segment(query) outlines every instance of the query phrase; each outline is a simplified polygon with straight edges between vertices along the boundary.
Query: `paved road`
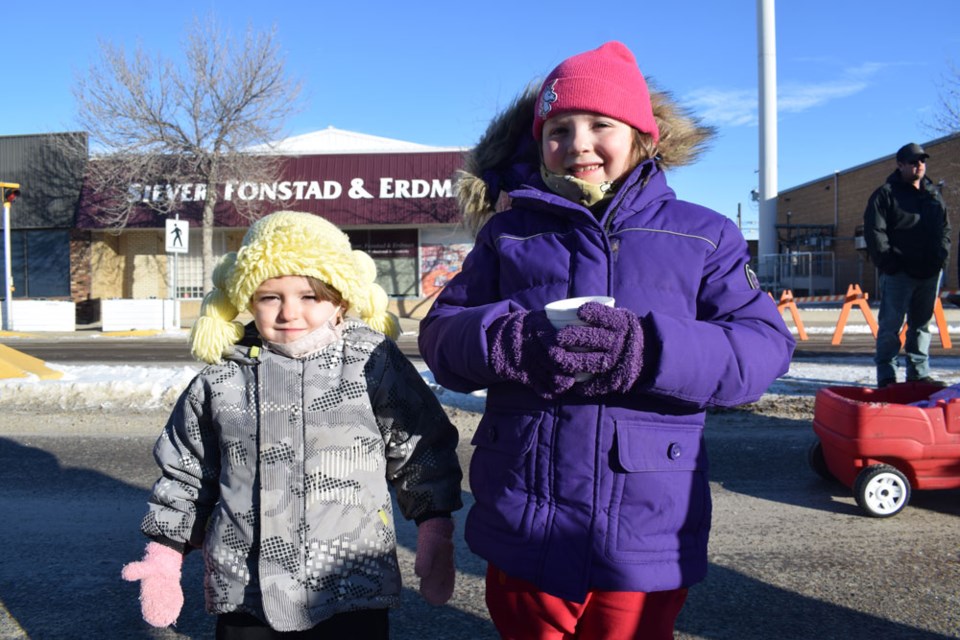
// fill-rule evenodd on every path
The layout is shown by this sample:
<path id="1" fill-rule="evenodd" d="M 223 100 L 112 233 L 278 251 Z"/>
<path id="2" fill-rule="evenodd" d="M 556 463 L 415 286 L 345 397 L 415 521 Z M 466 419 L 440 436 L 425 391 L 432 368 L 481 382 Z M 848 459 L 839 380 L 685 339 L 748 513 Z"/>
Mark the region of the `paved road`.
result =
<path id="1" fill-rule="evenodd" d="M 149 364 L 157 364 L 177 362 L 192 362 L 185 333 L 181 338 L 174 338 L 163 335 L 156 336 L 113 337 L 97 332 L 85 331 L 68 334 L 32 334 L 28 337 L 0 336 L 0 343 L 46 361 L 71 364 L 91 361 L 114 364 L 138 362 Z M 831 345 L 832 334 L 827 333 L 810 333 L 808 341 L 797 341 L 797 357 L 835 357 L 841 355 L 855 355 L 872 354 L 874 349 L 874 338 L 868 333 L 852 333 L 844 336 L 840 345 Z M 409 357 L 419 357 L 416 334 L 404 334 L 397 340 L 401 350 Z M 949 349 L 943 349 L 938 339 L 934 338 L 931 348 L 931 356 L 950 355 L 960 355 L 960 339 Z"/>
<path id="2" fill-rule="evenodd" d="M 708 579 L 694 588 L 677 624 L 677 640 L 943 640 L 960 637 L 960 571 L 957 537 L 960 502 L 957 491 L 916 492 L 910 505 L 894 519 L 878 520 L 862 515 L 847 489 L 818 479 L 805 462 L 812 431 L 805 416 L 785 417 L 775 407 L 772 413 L 723 412 L 711 415 L 708 431 L 715 516 Z M 187 559 L 184 581 L 187 603 L 176 630 L 150 630 L 139 617 L 136 587 L 118 580 L 121 564 L 139 556 L 144 543 L 137 530 L 148 488 L 157 474 L 149 452 L 164 414 L 80 413 L 38 410 L 25 413 L 0 412 L 0 569 L 0 639 L 208 639 L 212 619 L 201 612 L 200 563 L 196 554 Z M 468 552 L 462 538 L 464 511 L 457 514 L 458 586 L 450 606 L 431 608 L 416 595 L 411 567 L 415 532 L 409 522 L 397 524 L 406 585 L 401 609 L 391 616 L 396 640 L 493 640 L 496 636 L 483 608 L 482 563 Z M 460 453 L 467 466 L 470 450 L 465 438 Z"/>
<path id="3" fill-rule="evenodd" d="M 95 362 L 107 364 L 128 364 L 135 363 L 151 365 L 195 362 L 190 353 L 186 333 L 179 337 L 171 337 L 165 334 L 123 337 L 114 337 L 94 331 L 84 331 L 75 333 L 53 334 L 35 333 L 28 336 L 0 336 L 0 343 L 44 361 L 72 364 Z M 402 335 L 398 341 L 401 350 L 409 357 L 419 357 L 415 335 Z"/>
<path id="4" fill-rule="evenodd" d="M 843 336 L 840 345 L 831 344 L 832 334 L 810 334 L 807 341 L 798 340 L 796 354 L 801 357 L 819 357 L 845 355 L 873 355 L 876 341 L 870 333 L 858 333 Z M 954 356 L 960 355 L 960 345 L 957 341 L 957 337 L 951 336 L 952 345 L 950 349 L 944 349 L 938 337 L 934 336 L 930 351 L 932 357 L 949 355 Z"/>
<path id="5" fill-rule="evenodd" d="M 148 491 L 158 472 L 150 454 L 156 436 L 143 434 L 147 430 L 158 431 L 163 415 L 147 418 L 114 414 L 95 416 L 96 422 L 78 430 L 69 418 L 34 415 L 45 423 L 40 435 L 16 435 L 14 431 L 38 431 L 33 426 L 11 427 L 8 421 L 0 431 L 0 541 L 0 637 L 4 640 L 43 640 L 212 639 L 213 617 L 203 613 L 202 564 L 199 553 L 187 557 L 183 577 L 186 605 L 175 629 L 153 630 L 140 619 L 137 586 L 118 579 L 122 564 L 140 557 L 145 540 L 138 532 Z M 405 581 L 402 612 L 393 616 L 394 638 L 402 640 L 496 638 L 485 614 L 479 577 L 482 567 L 478 559 L 469 554 L 460 540 L 458 564 L 462 575 L 456 599 L 449 607 L 435 608 L 425 604 L 413 588 L 417 584 L 412 569 L 416 532 L 412 524 L 400 521 L 397 529 Z M 109 434 L 132 430 L 136 435 Z M 58 427 L 66 433 L 50 435 Z M 462 513 L 457 527 L 462 531 Z"/>
<path id="6" fill-rule="evenodd" d="M 710 416 L 708 431 L 715 513 L 708 580 L 694 588 L 677 625 L 677 640 L 941 640 L 960 637 L 960 550 L 958 542 L 959 491 L 916 492 L 905 512 L 884 521 L 863 516 L 847 488 L 822 481 L 809 469 L 805 457 L 811 434 L 808 414 L 776 409 L 757 413 L 723 412 Z M 196 555 L 187 559 L 184 582 L 188 604 L 176 630 L 153 631 L 140 620 L 135 587 L 117 579 L 122 564 L 140 555 L 143 542 L 136 531 L 148 489 L 157 474 L 149 452 L 164 414 L 74 413 L 40 409 L 25 413 L 0 412 L 0 635 L 0 639 L 210 639 L 211 619 L 201 611 L 200 562 Z M 483 607 L 481 564 L 458 538 L 458 591 L 448 607 L 430 608 L 408 587 L 401 609 L 392 615 L 393 637 L 398 640 L 445 639 L 492 640 L 496 638 Z M 124 352 L 129 361 L 189 360 L 178 345 L 152 339 L 89 340 L 65 349 L 70 340 L 49 341 L 61 356 L 45 358 L 58 363 L 69 357 L 103 360 L 108 353 Z M 411 567 L 415 530 L 401 521 L 397 529 L 406 584 L 416 586 Z M 841 353 L 868 363 L 872 337 L 845 337 Z M 825 335 L 799 347 L 797 356 L 817 358 L 819 352 L 838 354 Z M 3 343 L 28 353 L 45 342 L 32 339 Z M 469 460 L 468 435 L 460 452 L 465 468 Z M 464 512 L 460 512 L 457 531 L 462 537 Z"/>

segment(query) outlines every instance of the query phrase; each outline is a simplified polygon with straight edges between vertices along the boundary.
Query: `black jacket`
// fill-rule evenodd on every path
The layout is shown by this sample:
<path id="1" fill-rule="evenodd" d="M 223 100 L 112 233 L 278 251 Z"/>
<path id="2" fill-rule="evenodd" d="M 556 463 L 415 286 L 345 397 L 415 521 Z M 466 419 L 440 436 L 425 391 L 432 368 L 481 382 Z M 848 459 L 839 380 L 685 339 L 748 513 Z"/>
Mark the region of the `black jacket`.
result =
<path id="1" fill-rule="evenodd" d="M 917 189 L 902 180 L 898 171 L 894 171 L 884 184 L 871 195 L 864 214 L 864 235 L 870 257 L 880 271 L 887 274 L 903 273 L 916 278 L 927 278 L 935 275 L 947 265 L 951 240 L 951 229 L 944 201 L 930 180 L 925 177 Z"/>

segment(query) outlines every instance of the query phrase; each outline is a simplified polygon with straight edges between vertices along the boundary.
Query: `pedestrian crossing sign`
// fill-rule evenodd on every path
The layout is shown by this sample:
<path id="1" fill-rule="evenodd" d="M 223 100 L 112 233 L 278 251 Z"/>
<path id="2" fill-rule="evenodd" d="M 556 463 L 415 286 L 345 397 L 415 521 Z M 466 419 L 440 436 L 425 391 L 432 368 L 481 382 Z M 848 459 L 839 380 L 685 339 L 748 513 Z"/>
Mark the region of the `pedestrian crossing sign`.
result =
<path id="1" fill-rule="evenodd" d="M 178 219 L 172 220 L 167 218 L 166 222 L 165 243 L 167 253 L 188 253 L 189 243 L 189 222 Z"/>

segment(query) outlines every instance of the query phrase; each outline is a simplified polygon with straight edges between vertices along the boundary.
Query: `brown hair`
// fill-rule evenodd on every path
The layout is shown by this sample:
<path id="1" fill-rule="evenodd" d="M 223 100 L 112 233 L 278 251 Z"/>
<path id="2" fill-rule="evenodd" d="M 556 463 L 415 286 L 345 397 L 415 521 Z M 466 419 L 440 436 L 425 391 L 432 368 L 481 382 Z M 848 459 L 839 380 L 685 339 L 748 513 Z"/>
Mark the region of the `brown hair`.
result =
<path id="1" fill-rule="evenodd" d="M 320 298 L 341 307 L 341 316 L 349 310 L 350 306 L 349 302 L 345 300 L 340 291 L 328 284 L 314 277 L 309 276 L 305 276 L 315 294 Z"/>
<path id="2" fill-rule="evenodd" d="M 658 145 L 650 134 L 644 133 L 633 127 L 633 147 L 634 159 L 633 168 L 645 160 L 656 157 L 659 152 Z"/>

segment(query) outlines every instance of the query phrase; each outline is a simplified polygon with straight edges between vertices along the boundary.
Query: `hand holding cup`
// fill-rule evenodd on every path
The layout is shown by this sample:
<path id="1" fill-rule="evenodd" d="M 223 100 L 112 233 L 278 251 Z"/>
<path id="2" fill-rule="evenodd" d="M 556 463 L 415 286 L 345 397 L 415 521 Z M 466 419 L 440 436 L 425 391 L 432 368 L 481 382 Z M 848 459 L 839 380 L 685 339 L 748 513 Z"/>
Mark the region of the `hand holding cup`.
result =
<path id="1" fill-rule="evenodd" d="M 596 302 L 613 308 L 615 302 L 615 298 L 607 296 L 584 296 L 558 300 L 547 304 L 544 309 L 548 319 L 555 328 L 559 330 L 569 326 L 586 326 L 585 322 L 579 318 L 578 313 L 581 306 L 589 302 Z M 578 372 L 573 375 L 577 382 L 584 382 L 592 378 L 593 374 L 585 372 Z M 579 351 L 571 347 L 570 351 Z"/>

